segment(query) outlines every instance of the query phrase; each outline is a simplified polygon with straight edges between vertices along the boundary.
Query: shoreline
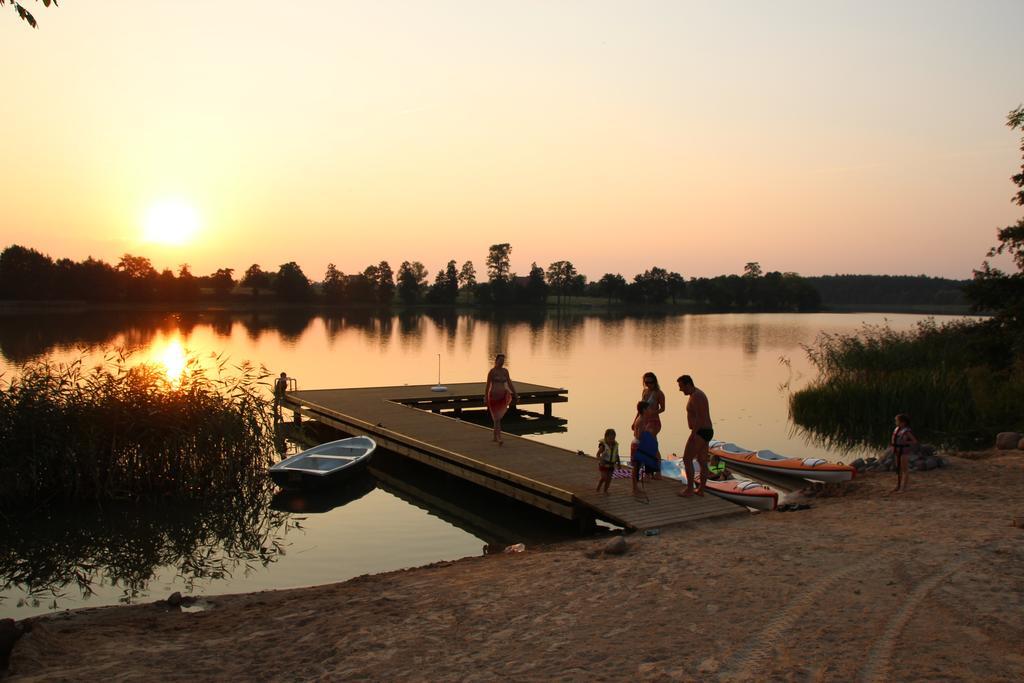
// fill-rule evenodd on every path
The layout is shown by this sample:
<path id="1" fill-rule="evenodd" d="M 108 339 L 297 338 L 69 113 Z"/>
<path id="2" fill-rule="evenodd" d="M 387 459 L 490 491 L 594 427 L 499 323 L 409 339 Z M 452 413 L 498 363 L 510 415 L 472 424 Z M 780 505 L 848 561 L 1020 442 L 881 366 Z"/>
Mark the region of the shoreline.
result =
<path id="1" fill-rule="evenodd" d="M 967 305 L 823 304 L 819 309 L 807 311 L 717 308 L 696 304 L 658 305 L 631 304 L 619 302 L 610 305 L 588 302 L 535 306 L 526 305 L 428 304 L 382 306 L 371 304 L 290 303 L 268 298 L 264 300 L 230 300 L 184 303 L 164 302 L 142 303 L 72 301 L 61 300 L 45 301 L 0 301 L 0 316 L 52 314 L 121 313 L 275 313 L 283 312 L 378 313 L 384 314 L 446 312 L 463 314 L 468 312 L 488 313 L 509 312 L 513 313 L 564 312 L 587 314 L 649 315 L 655 314 L 696 315 L 725 314 L 822 314 L 886 313 L 914 315 L 985 317 L 989 314 L 975 312 Z"/>
<path id="2" fill-rule="evenodd" d="M 624 556 L 603 554 L 608 540 L 585 539 L 508 554 L 473 557 L 311 587 L 201 598 L 205 611 L 181 612 L 162 603 L 91 608 L 26 619 L 33 628 L 14 646 L 9 680 L 196 679 L 299 680 L 357 678 L 376 680 L 470 679 L 669 680 L 850 680 L 863 676 L 895 679 L 1010 680 L 1024 679 L 1024 654 L 1018 650 L 1024 627 L 1024 529 L 1013 527 L 1013 517 L 1024 515 L 1024 455 L 1008 450 L 980 460 L 952 456 L 949 468 L 914 474 L 907 495 L 888 495 L 893 475 L 859 475 L 842 496 L 809 499 L 812 509 L 800 512 L 754 514 L 662 529 L 659 536 L 630 535 Z"/>

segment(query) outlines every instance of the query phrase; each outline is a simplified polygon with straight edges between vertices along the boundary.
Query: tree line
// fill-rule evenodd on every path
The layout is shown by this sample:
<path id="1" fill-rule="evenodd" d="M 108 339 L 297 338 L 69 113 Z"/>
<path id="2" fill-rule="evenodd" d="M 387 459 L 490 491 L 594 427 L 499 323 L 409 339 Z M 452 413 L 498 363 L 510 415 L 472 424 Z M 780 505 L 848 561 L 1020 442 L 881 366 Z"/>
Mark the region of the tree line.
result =
<path id="1" fill-rule="evenodd" d="M 689 304 L 721 310 L 730 309 L 801 311 L 818 310 L 821 300 L 816 289 L 797 273 L 763 272 L 758 262 L 747 263 L 742 275 L 723 275 L 711 278 L 685 278 L 679 273 L 655 266 L 628 279 L 617 273 L 607 273 L 591 282 L 568 260 L 555 261 L 544 268 L 534 262 L 527 274 L 521 276 L 510 269 L 511 244 L 503 243 L 490 246 L 480 279 L 473 261 L 450 261 L 431 278 L 428 270 L 420 261 L 403 261 L 396 270 L 385 260 L 354 273 L 345 273 L 331 263 L 319 282 L 312 281 L 295 261 L 286 262 L 272 272 L 255 263 L 237 277 L 234 268 L 221 268 L 208 275 L 194 275 L 189 265 L 158 271 L 148 258 L 125 253 L 115 265 L 91 257 L 78 262 L 65 258 L 55 260 L 37 250 L 11 244 L 0 255 L 0 300 L 76 300 L 136 303 L 190 303 L 202 301 L 268 299 L 292 303 L 371 306 L 410 305 L 441 305 L 522 306 L 566 305 L 585 297 L 590 302 L 652 306 Z"/>
<path id="2" fill-rule="evenodd" d="M 892 275 L 868 275 L 839 274 L 807 277 L 807 281 L 818 291 L 825 306 L 870 304 L 889 305 L 963 306 L 969 304 L 963 289 L 969 281 L 926 276 Z"/>

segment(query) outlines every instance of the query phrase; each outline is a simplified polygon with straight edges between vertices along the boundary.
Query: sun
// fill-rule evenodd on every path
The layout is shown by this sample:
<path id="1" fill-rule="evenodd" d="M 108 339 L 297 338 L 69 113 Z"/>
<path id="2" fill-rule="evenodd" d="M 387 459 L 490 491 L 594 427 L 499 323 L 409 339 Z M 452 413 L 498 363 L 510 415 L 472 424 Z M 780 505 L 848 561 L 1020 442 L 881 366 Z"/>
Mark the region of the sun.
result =
<path id="1" fill-rule="evenodd" d="M 147 210 L 143 224 L 145 241 L 164 245 L 179 246 L 190 242 L 200 227 L 199 214 L 193 206 L 184 200 L 176 199 L 166 199 L 155 203 Z"/>

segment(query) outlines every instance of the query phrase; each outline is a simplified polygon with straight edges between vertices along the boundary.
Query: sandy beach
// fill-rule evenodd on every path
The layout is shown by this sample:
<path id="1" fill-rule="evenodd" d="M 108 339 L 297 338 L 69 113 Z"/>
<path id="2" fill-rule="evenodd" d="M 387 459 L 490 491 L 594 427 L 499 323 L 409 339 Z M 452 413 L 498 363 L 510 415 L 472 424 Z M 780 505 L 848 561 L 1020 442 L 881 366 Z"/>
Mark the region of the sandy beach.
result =
<path id="1" fill-rule="evenodd" d="M 914 474 L 907 495 L 889 495 L 896 476 L 874 473 L 858 477 L 841 496 L 811 498 L 809 511 L 744 515 L 662 530 L 658 536 L 631 535 L 624 556 L 603 554 L 608 539 L 592 539 L 357 578 L 335 585 L 209 598 L 205 611 L 182 612 L 163 603 L 90 609 L 31 619 L 31 630 L 14 647 L 8 675 L 12 681 L 163 680 L 594 680 L 851 681 L 855 680 L 1024 681 L 1024 532 L 1013 520 L 1024 516 L 1024 456 L 1016 451 L 972 459 L 952 456 L 950 468 Z M 626 495 L 627 482 L 616 482 L 612 494 Z"/>

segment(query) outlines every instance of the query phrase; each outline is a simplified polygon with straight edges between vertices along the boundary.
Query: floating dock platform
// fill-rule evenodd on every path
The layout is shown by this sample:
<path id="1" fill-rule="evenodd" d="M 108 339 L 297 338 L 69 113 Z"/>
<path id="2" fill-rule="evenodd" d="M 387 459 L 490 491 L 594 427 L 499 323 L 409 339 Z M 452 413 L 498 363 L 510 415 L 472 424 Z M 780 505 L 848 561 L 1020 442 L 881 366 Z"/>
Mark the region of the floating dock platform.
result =
<path id="1" fill-rule="evenodd" d="M 426 385 L 288 391 L 282 404 L 296 413 L 348 433 L 369 435 L 383 448 L 556 515 L 579 522 L 582 529 L 599 519 L 634 531 L 661 527 L 743 512 L 740 507 L 710 495 L 682 498 L 675 494 L 681 485 L 678 481 L 658 480 L 644 482 L 645 497 L 632 497 L 628 480 L 613 480 L 609 495 L 594 492 L 599 474 L 593 457 L 506 433 L 501 446 L 493 442 L 491 429 L 458 419 L 462 409 L 484 408 L 484 382 L 449 384 L 443 392 Z M 544 414 L 551 416 L 552 404 L 567 401 L 567 390 L 517 381 L 518 405 L 544 404 Z"/>

